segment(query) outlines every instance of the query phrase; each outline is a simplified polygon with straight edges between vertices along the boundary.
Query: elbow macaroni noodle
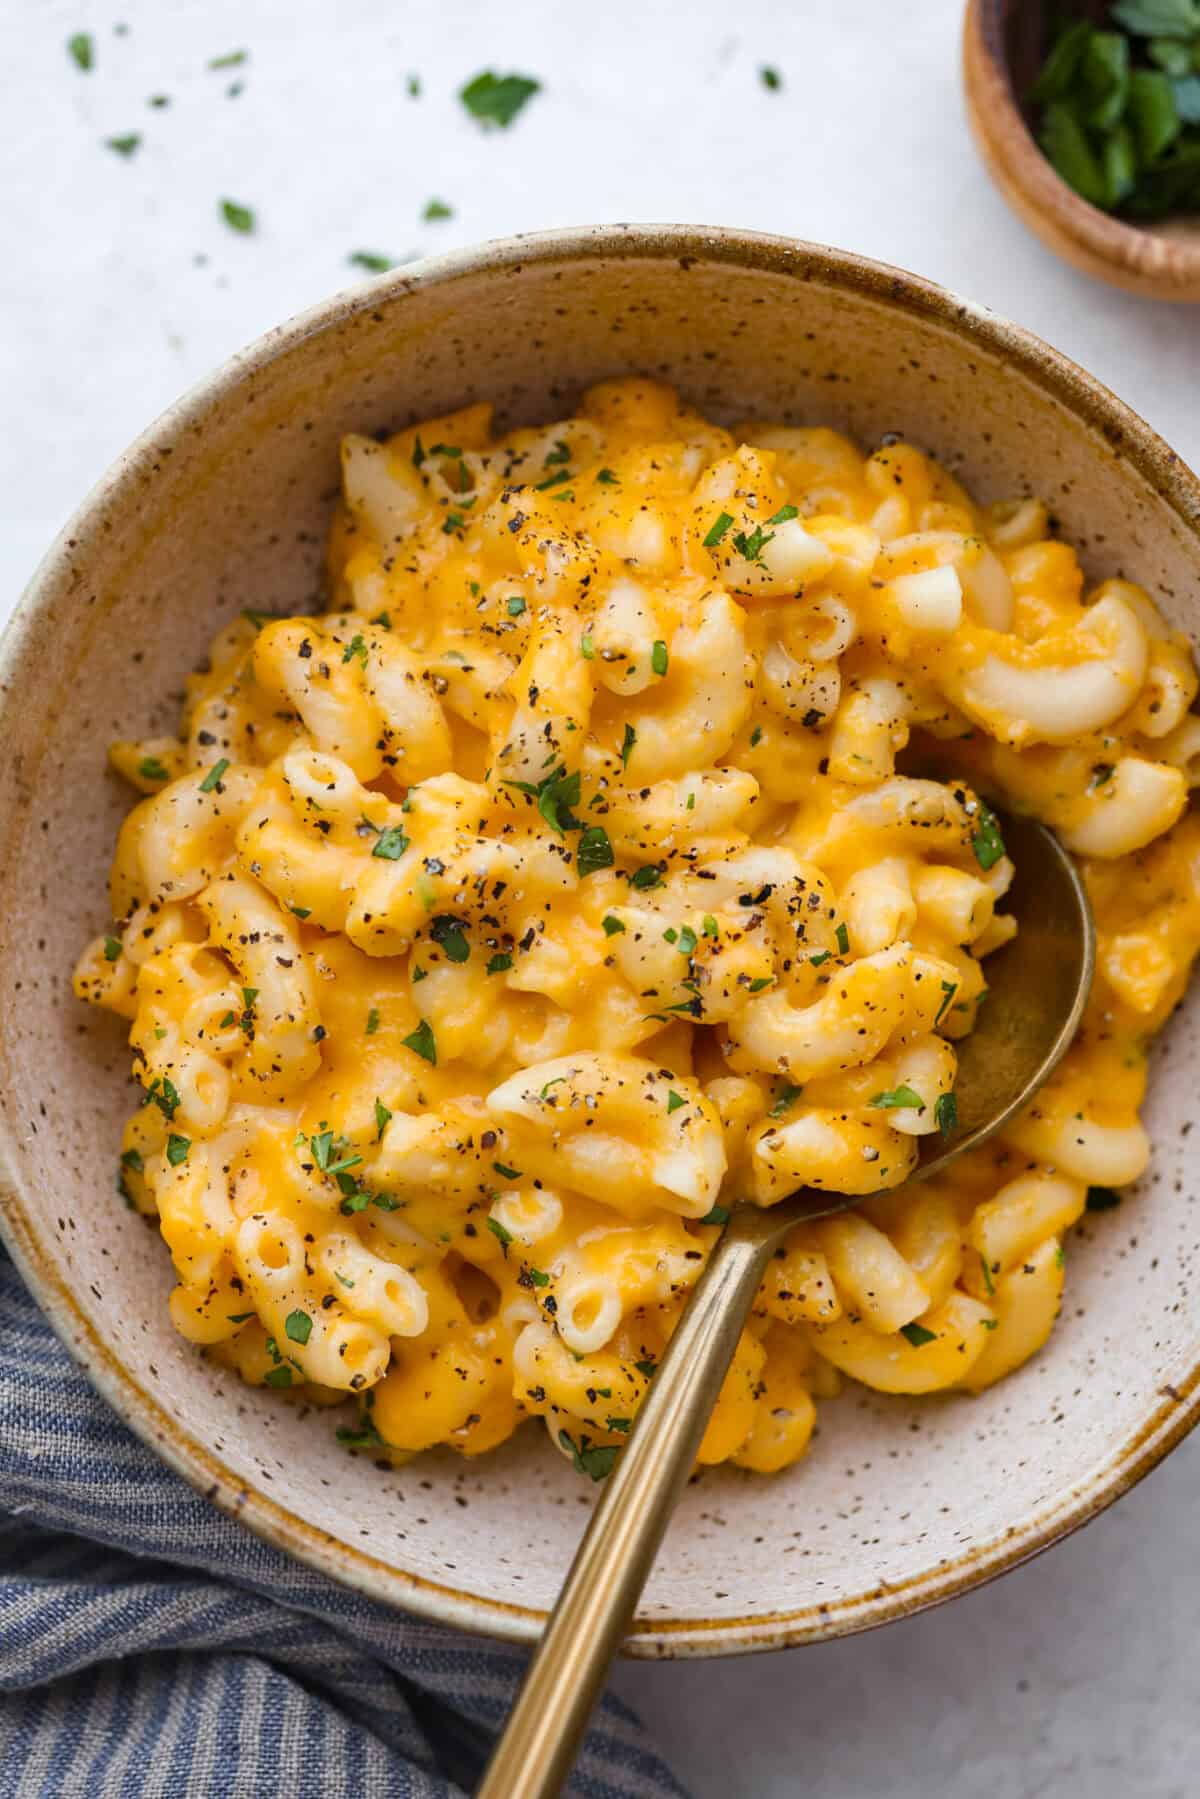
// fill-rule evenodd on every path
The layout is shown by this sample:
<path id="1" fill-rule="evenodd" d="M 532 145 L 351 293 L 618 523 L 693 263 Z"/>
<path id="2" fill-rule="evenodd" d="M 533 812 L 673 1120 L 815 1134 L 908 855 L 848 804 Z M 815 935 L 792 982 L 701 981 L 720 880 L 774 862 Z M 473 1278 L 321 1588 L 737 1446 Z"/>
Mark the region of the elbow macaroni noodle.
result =
<path id="1" fill-rule="evenodd" d="M 179 1275 L 170 1310 L 180 1332 L 251 1380 L 329 1403 L 358 1394 L 362 1429 L 342 1435 L 396 1458 L 439 1443 L 479 1454 L 536 1413 L 578 1468 L 598 1478 L 612 1464 L 731 1201 L 770 1204 L 803 1183 L 860 1196 L 857 1209 L 795 1231 L 771 1263 L 699 1455 L 771 1472 L 804 1454 L 819 1399 L 847 1375 L 885 1392 L 980 1391 L 1033 1355 L 1050 1333 L 1063 1290 L 1063 1238 L 1095 1190 L 1134 1181 L 1150 1153 L 1139 1119 L 1146 1042 L 1178 1000 L 1200 940 L 1200 831 L 1184 804 L 1200 773 L 1197 679 L 1188 648 L 1137 586 L 1110 579 L 1092 590 L 1035 499 L 980 509 L 939 465 L 903 441 L 866 455 L 833 431 L 758 424 L 720 430 L 648 380 L 593 387 L 575 418 L 493 439 L 486 405 L 377 440 L 349 436 L 330 551 L 331 610 L 313 618 L 244 615 L 223 629 L 188 689 L 180 738 L 114 746 L 113 765 L 145 794 L 120 830 L 110 888 L 114 926 L 83 954 L 75 991 L 125 1016 L 145 1102 L 125 1129 L 121 1190 L 160 1225 Z M 1047 821 L 1083 862 L 1099 926 L 1099 973 L 1082 1032 L 1059 1072 L 1015 1125 L 935 1179 L 901 1193 L 923 1134 L 951 1125 L 958 1040 L 986 999 L 985 960 L 1016 928 L 1002 906 L 1013 869 L 973 782 Z M 956 743 L 962 784 L 911 778 L 901 753 L 923 734 Z"/>

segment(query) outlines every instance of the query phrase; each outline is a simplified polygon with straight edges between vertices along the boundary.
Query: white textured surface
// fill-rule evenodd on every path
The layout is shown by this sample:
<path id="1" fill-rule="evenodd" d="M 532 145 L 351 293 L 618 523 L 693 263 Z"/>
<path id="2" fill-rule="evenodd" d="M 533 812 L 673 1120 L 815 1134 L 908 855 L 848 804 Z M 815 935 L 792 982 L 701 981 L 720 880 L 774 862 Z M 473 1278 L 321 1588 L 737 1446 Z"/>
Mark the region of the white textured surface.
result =
<path id="1" fill-rule="evenodd" d="M 1194 462 L 1199 456 L 1200 311 L 1163 308 L 1103 290 L 1055 263 L 1011 218 L 986 181 L 965 134 L 958 91 L 957 0 L 928 0 L 899 12 L 889 0 L 782 6 L 764 0 L 578 7 L 457 0 L 419 6 L 367 0 L 332 8 L 313 0 L 7 1 L 1 163 L 7 250 L 0 268 L 0 391 L 4 398 L 0 614 L 87 486 L 152 415 L 239 344 L 343 283 L 353 248 L 423 253 L 517 230 L 624 219 L 725 223 L 832 241 L 915 269 L 1030 325 L 1106 381 Z M 1114 1512 L 1034 1565 L 955 1605 L 866 1638 L 747 1661 L 621 1669 L 617 1685 L 648 1714 L 698 1798 L 957 1794 L 969 1799 L 1096 1794 L 1102 1799 L 1179 1799 L 1196 1791 L 1200 1724 L 1195 1704 L 1193 1643 L 1200 1588 L 1192 1512 L 1200 1487 L 1200 1446 L 1193 1442 Z M 538 75 L 547 86 L 511 131 L 483 137 L 452 98 L 464 78 L 489 65 Z M 222 194 L 255 207 L 261 226 L 252 239 L 233 236 L 215 214 Z M 82 76 L 65 57 L 64 38 L 79 28 L 95 33 L 98 67 Z M 146 143 L 128 163 L 102 146 L 103 137 L 140 129 Z M 421 226 L 420 208 L 435 193 L 456 208 L 451 222 Z M 245 46 L 247 67 L 210 74 L 206 59 Z M 783 92 L 765 92 L 756 75 L 764 61 L 783 71 Z M 420 100 L 404 92 L 410 69 L 423 80 Z M 170 94 L 169 109 L 148 110 L 150 93 Z"/>

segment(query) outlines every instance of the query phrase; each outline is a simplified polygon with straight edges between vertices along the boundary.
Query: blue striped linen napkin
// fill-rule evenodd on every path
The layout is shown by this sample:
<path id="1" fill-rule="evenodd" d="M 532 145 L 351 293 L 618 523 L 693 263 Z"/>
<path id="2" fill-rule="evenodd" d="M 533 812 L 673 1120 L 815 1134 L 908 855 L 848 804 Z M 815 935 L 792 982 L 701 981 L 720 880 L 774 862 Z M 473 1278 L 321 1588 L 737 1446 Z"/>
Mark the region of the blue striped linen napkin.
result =
<path id="1" fill-rule="evenodd" d="M 331 1799 L 454 1799 L 471 1790 L 514 1697 L 525 1659 L 518 1650 L 420 1622 L 352 1592 L 291 1560 L 204 1500 L 127 1430 L 67 1354 L 0 1247 L 0 1799 Z M 632 1712 L 610 1693 L 603 1699 L 568 1792 L 579 1799 L 688 1799 Z"/>

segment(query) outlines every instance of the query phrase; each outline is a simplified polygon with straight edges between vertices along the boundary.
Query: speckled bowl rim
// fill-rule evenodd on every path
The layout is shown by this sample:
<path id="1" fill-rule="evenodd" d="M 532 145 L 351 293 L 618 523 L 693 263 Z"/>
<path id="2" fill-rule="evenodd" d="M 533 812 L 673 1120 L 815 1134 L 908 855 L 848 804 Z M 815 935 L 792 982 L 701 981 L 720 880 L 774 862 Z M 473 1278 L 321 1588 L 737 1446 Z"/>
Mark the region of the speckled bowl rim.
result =
<path id="1" fill-rule="evenodd" d="M 1006 361 L 1009 366 L 1100 434 L 1125 457 L 1200 544 L 1200 481 L 1150 427 L 1095 379 L 1031 333 L 915 275 L 841 250 L 769 235 L 695 226 L 609 225 L 498 239 L 384 275 L 326 300 L 258 339 L 177 401 L 113 464 L 60 534 L 22 597 L 0 642 L 0 682 L 10 675 L 73 550 L 86 543 L 102 512 L 120 504 L 163 453 L 216 403 L 302 341 L 378 306 L 380 299 L 487 274 L 514 275 L 523 266 L 600 259 L 712 261 L 839 288 L 940 326 Z M 432 1621 L 525 1644 L 536 1639 L 548 1615 L 404 1572 L 331 1536 L 242 1480 L 141 1385 L 97 1332 L 42 1250 L 33 1206 L 12 1175 L 0 1188 L 0 1230 L 21 1272 L 59 1336 L 124 1422 L 194 1487 L 273 1545 L 349 1587 Z M 1150 1471 L 1200 1419 L 1200 1360 L 1177 1386 L 1162 1389 L 1139 1426 L 1110 1458 L 1036 1514 L 954 1559 L 902 1583 L 873 1583 L 829 1603 L 753 1616 L 636 1620 L 624 1653 L 645 1658 L 722 1655 L 814 1642 L 879 1626 L 959 1595 L 1027 1560 L 1098 1514 Z M 13 1169 L 12 1138 L 0 1123 L 0 1157 Z M 7 706 L 0 706 L 1 741 Z"/>

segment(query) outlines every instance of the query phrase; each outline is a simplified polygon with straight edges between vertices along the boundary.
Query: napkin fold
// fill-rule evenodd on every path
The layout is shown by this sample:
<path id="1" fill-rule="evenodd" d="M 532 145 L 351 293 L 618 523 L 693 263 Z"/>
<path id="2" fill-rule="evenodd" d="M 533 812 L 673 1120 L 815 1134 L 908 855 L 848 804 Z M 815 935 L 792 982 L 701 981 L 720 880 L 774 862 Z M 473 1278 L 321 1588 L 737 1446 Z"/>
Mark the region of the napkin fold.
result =
<path id="1" fill-rule="evenodd" d="M 0 1794 L 17 1799 L 325 1799 L 457 1799 L 473 1790 L 514 1697 L 527 1658 L 514 1648 L 424 1623 L 348 1590 L 285 1556 L 206 1501 L 129 1432 L 68 1355 L 0 1247 Z M 606 1693 L 566 1792 L 578 1799 L 688 1799 L 630 1708 Z"/>

